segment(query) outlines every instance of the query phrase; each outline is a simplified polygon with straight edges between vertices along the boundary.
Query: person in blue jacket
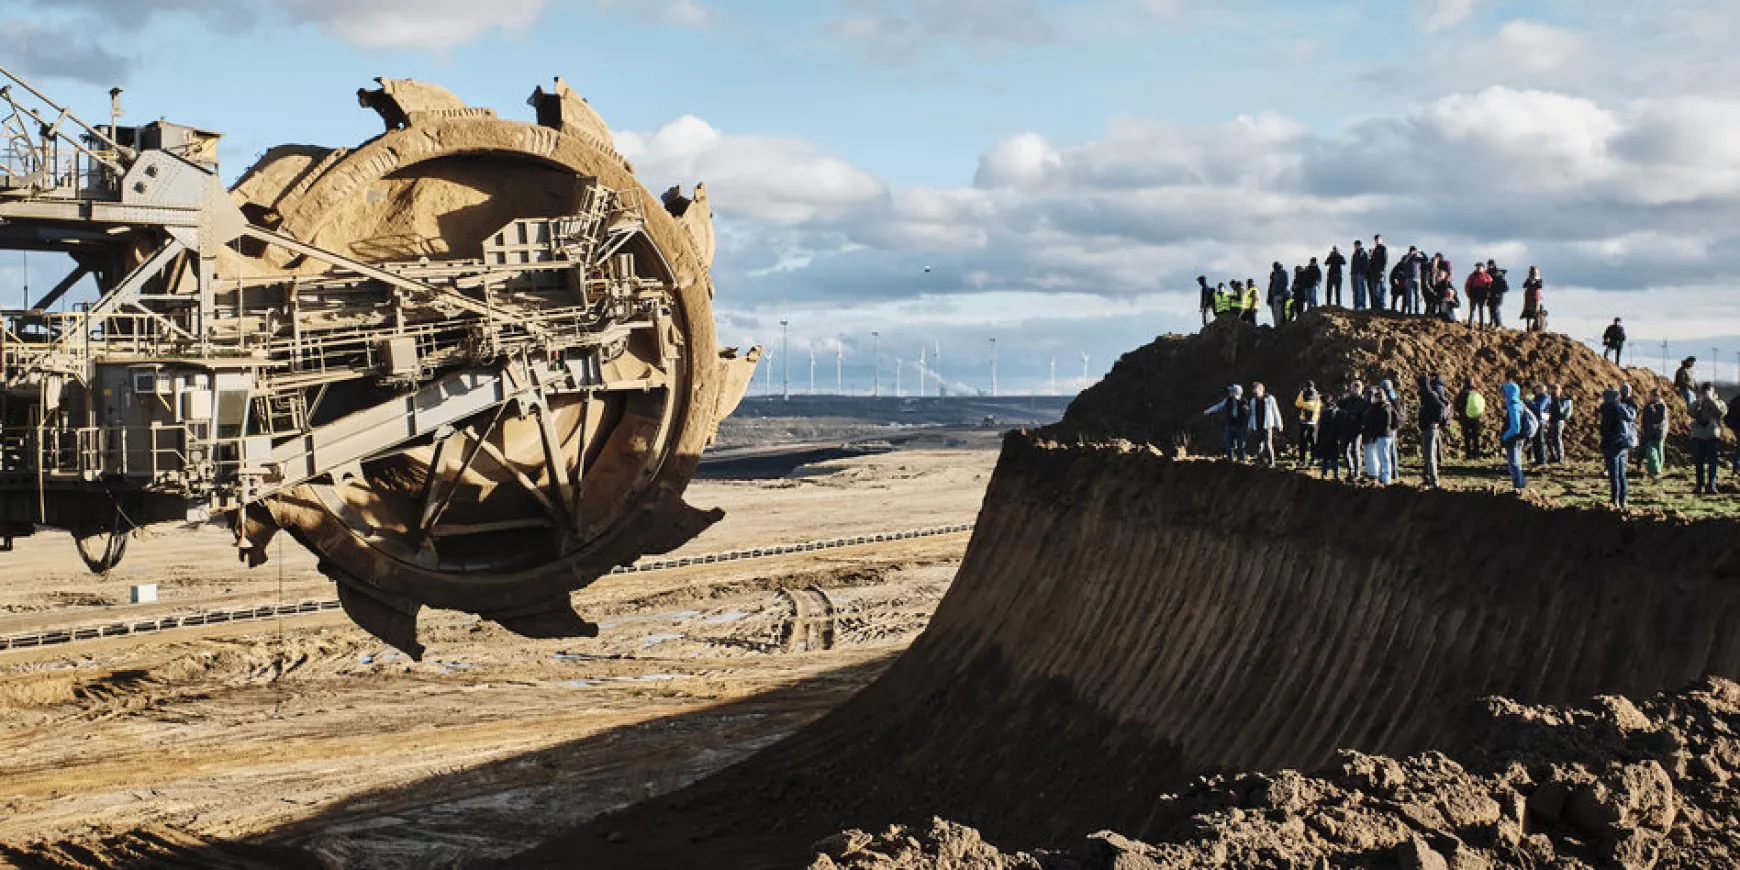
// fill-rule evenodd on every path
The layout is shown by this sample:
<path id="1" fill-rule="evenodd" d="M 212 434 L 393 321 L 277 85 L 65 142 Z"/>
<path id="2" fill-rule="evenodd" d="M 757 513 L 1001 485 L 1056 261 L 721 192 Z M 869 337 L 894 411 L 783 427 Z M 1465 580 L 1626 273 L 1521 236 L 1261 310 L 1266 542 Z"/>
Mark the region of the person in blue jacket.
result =
<path id="1" fill-rule="evenodd" d="M 1610 502 L 1616 508 L 1624 511 L 1627 507 L 1628 489 L 1626 475 L 1628 451 L 1637 446 L 1636 409 L 1620 401 L 1618 389 L 1607 389 L 1603 395 L 1603 404 L 1600 411 L 1600 426 L 1601 446 L 1610 485 Z"/>
<path id="2" fill-rule="evenodd" d="M 1514 487 L 1519 490 L 1526 489 L 1526 479 L 1523 468 L 1523 446 L 1530 438 L 1531 428 L 1538 431 L 1538 422 L 1532 428 L 1529 423 L 1534 415 L 1521 398 L 1521 389 L 1515 382 L 1507 382 L 1502 386 L 1504 427 L 1501 432 L 1500 438 Z"/>

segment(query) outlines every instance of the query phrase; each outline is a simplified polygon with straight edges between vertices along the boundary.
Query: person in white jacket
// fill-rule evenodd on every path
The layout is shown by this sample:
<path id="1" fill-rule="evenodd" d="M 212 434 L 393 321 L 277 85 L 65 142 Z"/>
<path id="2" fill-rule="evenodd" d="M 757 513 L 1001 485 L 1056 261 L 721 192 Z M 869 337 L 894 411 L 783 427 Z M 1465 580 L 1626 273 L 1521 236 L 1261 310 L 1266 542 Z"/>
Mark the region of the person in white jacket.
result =
<path id="1" fill-rule="evenodd" d="M 1284 429 L 1278 403 L 1274 397 L 1268 394 L 1263 383 L 1257 382 L 1252 385 L 1249 416 L 1250 452 L 1252 460 L 1273 468 L 1276 462 L 1274 442 L 1276 433 Z"/>

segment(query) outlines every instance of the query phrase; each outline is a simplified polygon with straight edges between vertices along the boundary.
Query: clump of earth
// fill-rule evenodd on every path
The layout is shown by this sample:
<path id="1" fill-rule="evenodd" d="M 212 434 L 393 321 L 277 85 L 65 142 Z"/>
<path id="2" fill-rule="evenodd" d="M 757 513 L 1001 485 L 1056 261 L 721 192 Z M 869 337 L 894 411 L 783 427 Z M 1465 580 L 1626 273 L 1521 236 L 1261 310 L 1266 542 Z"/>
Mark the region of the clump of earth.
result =
<path id="1" fill-rule="evenodd" d="M 1713 678 L 1681 692 L 1662 694 L 1640 705 L 1613 695 L 1577 707 L 1527 706 L 1494 697 L 1469 714 L 1480 748 L 1455 759 L 1433 752 L 1402 759 L 1343 752 L 1336 764 L 1312 772 L 1232 773 L 1201 777 L 1179 793 L 1161 797 L 1154 808 L 1155 817 L 1184 820 L 1144 843 L 1108 831 L 1057 848 L 1005 854 L 972 828 L 935 818 L 928 828 L 893 827 L 878 834 L 851 829 L 816 843 L 811 870 L 1183 870 L 1187 868 L 1420 868 L 1424 870 L 1481 870 L 1485 868 L 1716 868 L 1740 864 L 1740 684 Z"/>

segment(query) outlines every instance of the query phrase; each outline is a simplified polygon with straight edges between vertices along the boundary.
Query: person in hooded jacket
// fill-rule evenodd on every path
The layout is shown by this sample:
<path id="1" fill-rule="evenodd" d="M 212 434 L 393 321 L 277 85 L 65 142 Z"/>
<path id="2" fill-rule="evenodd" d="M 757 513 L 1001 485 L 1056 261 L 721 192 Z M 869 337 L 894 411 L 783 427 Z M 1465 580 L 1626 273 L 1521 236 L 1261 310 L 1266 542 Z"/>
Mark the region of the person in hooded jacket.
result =
<path id="1" fill-rule="evenodd" d="M 1538 420 L 1531 426 L 1530 421 L 1534 414 L 1523 401 L 1521 388 L 1515 382 L 1507 382 L 1502 386 L 1504 426 L 1500 434 L 1500 439 L 1513 485 L 1518 490 L 1526 489 L 1527 484 L 1523 466 L 1523 449 L 1532 429 L 1538 429 Z"/>
<path id="2" fill-rule="evenodd" d="M 1418 417 L 1424 484 L 1429 487 L 1439 486 L 1440 436 L 1441 428 L 1447 421 L 1449 401 L 1441 378 L 1435 375 L 1431 377 L 1421 376 L 1417 380 L 1420 408 Z"/>
<path id="3" fill-rule="evenodd" d="M 1240 385 L 1235 384 L 1227 386 L 1227 395 L 1223 400 L 1205 411 L 1204 416 L 1222 415 L 1223 419 L 1226 457 L 1228 461 L 1244 462 L 1247 458 L 1246 447 L 1247 432 L 1250 422 L 1250 403 L 1243 398 L 1243 389 Z"/>
<path id="4" fill-rule="evenodd" d="M 1309 285 L 1310 277 L 1308 270 L 1302 266 L 1297 266 L 1295 270 L 1291 295 L 1290 319 L 1296 319 L 1308 310 L 1311 290 Z"/>
<path id="5" fill-rule="evenodd" d="M 1323 271 L 1316 257 L 1311 257 L 1306 269 L 1307 302 L 1310 309 L 1319 307 L 1319 291 L 1323 278 Z"/>
<path id="6" fill-rule="evenodd" d="M 1623 510 L 1628 507 L 1628 488 L 1626 475 L 1628 451 L 1636 444 L 1635 411 L 1620 401 L 1618 389 L 1606 389 L 1603 395 L 1599 426 L 1602 450 L 1610 487 L 1610 501 L 1613 507 Z"/>
<path id="7" fill-rule="evenodd" d="M 1205 276 L 1199 276 L 1199 304 L 1202 320 L 1202 325 L 1206 327 L 1211 321 L 1215 305 L 1215 293 L 1214 288 L 1210 287 Z"/>
<path id="8" fill-rule="evenodd" d="M 1370 272 L 1370 256 L 1364 248 L 1362 241 L 1356 239 L 1350 265 L 1350 277 L 1352 286 L 1354 311 L 1364 311 L 1367 307 L 1367 289 Z"/>
<path id="9" fill-rule="evenodd" d="M 1275 326 L 1281 326 L 1287 322 L 1287 314 L 1289 295 L 1289 282 L 1285 268 L 1280 262 L 1275 262 L 1271 272 L 1267 297 L 1267 301 L 1271 308 Z"/>
<path id="10" fill-rule="evenodd" d="M 1547 422 L 1550 418 L 1550 409 L 1552 401 L 1545 384 L 1536 384 L 1533 396 L 1527 403 L 1529 408 L 1542 424 L 1536 431 L 1529 443 L 1529 452 L 1531 464 L 1538 468 L 1547 462 Z"/>
<path id="11" fill-rule="evenodd" d="M 1644 452 L 1646 473 L 1653 480 L 1661 476 L 1665 462 L 1665 444 L 1670 423 L 1670 412 L 1660 389 L 1651 390 L 1650 401 L 1643 407 L 1641 419 L 1641 445 Z"/>

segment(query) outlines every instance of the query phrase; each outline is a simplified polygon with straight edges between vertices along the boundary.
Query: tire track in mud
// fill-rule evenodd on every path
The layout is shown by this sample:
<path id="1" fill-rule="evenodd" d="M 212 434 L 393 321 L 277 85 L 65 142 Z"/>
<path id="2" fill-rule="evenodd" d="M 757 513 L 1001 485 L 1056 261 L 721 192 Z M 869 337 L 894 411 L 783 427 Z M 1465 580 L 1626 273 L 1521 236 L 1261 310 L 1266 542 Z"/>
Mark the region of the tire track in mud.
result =
<path id="1" fill-rule="evenodd" d="M 340 610 L 342 605 L 338 598 L 217 610 L 145 620 L 112 622 L 23 633 L 0 635 L 0 651 L 36 648 L 125 636 L 150 634 L 207 626 L 313 614 Z M 641 562 L 612 569 L 610 575 L 658 572 L 707 565 L 786 556 L 821 551 L 881 544 L 966 533 L 973 530 L 972 523 L 849 536 L 825 540 L 754 547 L 717 553 Z"/>
<path id="2" fill-rule="evenodd" d="M 879 681 L 821 721 L 742 764 L 687 789 L 598 820 L 509 863 L 517 867 L 582 862 L 588 866 L 795 866 L 806 860 L 811 842 L 836 830 L 942 817 L 973 825 L 1007 849 L 1067 842 L 1106 828 L 1139 838 L 1176 820 L 1154 818 L 1155 798 L 1201 773 L 1227 769 L 1314 768 L 1343 748 L 1397 756 L 1432 749 L 1452 754 L 1474 737 L 1463 714 L 1479 698 L 1499 694 L 1527 704 L 1572 703 L 1600 694 L 1645 696 L 1710 675 L 1740 677 L 1740 522 L 1624 519 L 1610 512 L 1542 508 L 1509 494 L 1345 486 L 1285 472 L 1167 459 L 1144 447 L 1057 445 L 1018 433 L 1009 437 L 960 573 L 924 635 Z"/>

